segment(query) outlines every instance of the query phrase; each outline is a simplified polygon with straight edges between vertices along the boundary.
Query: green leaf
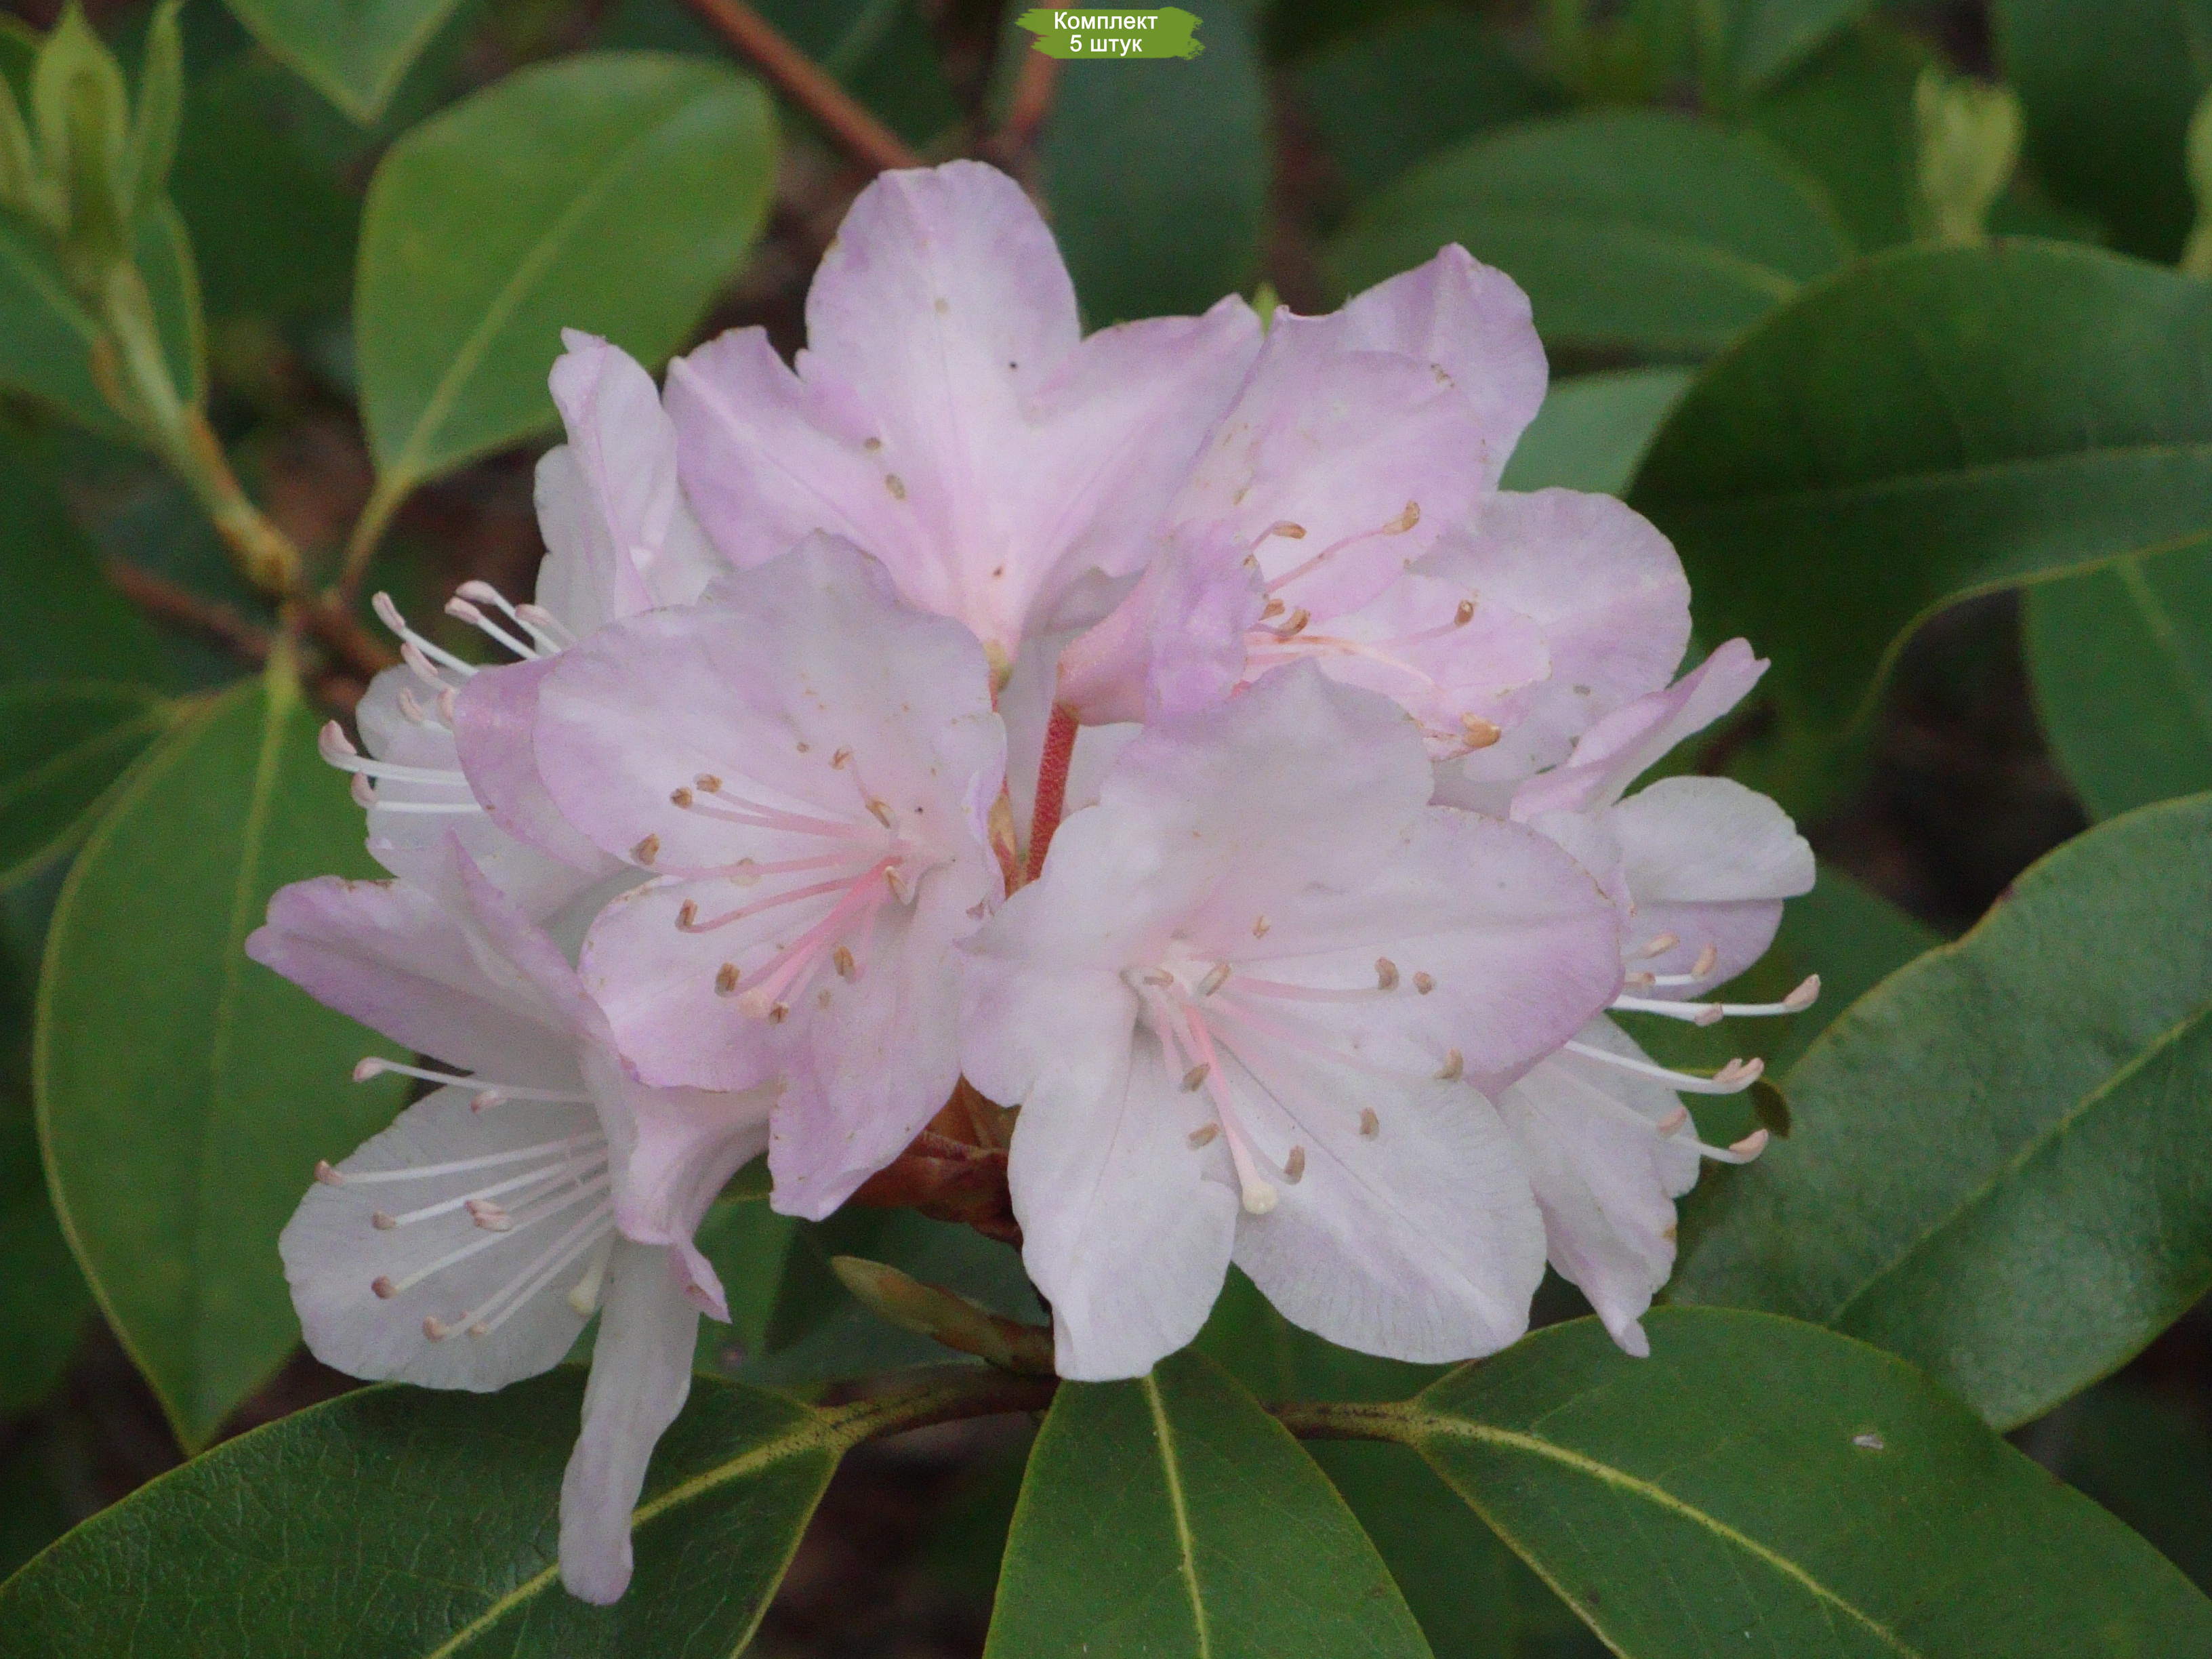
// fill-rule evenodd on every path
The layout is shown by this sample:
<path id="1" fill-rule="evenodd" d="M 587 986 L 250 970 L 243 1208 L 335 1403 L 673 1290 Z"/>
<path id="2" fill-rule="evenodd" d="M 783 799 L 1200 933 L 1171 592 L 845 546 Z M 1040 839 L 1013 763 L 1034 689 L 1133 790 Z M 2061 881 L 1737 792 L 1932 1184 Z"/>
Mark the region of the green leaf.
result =
<path id="1" fill-rule="evenodd" d="M 1623 111 L 1540 120 L 1448 150 L 1373 199 L 1331 246 L 1329 264 L 1345 289 L 1357 289 L 1419 264 L 1451 241 L 1509 272 L 1530 295 L 1538 328 L 1551 344 L 1694 355 L 1712 351 L 1808 283 L 1839 267 L 1851 253 L 1839 222 L 1819 190 L 1783 153 L 1754 135 L 1656 111 Z"/>
<path id="2" fill-rule="evenodd" d="M 315 750 L 316 714 L 274 674 L 217 698 L 144 761 L 79 854 L 54 916 L 40 987 L 34 1060 L 41 1132 L 62 1221 L 112 1323 L 152 1383 L 183 1443 L 197 1447 L 290 1352 L 298 1334 L 275 1243 L 319 1157 L 339 1157 L 391 1119 L 404 1096 L 400 1079 L 351 1085 L 347 1073 L 372 1038 L 242 954 L 242 943 L 280 884 L 331 872 L 368 874 L 357 811 Z"/>
<path id="3" fill-rule="evenodd" d="M 1510 122 L 1550 112 L 1562 102 L 1560 93 L 1523 65 L 1487 21 L 1464 13 L 1445 11 L 1410 15 L 1332 44 L 1301 63 L 1292 77 L 1301 104 L 1312 118 L 1322 147 L 1355 191 L 1362 195 L 1380 187 L 1422 158 L 1450 144 Z"/>
<path id="4" fill-rule="evenodd" d="M 366 124 L 380 117 L 410 67 L 456 7 L 459 0 L 228 0 L 231 9 L 271 55 L 289 67 L 356 121 Z"/>
<path id="5" fill-rule="evenodd" d="M 1038 139 L 1036 158 L 1040 191 L 1088 320 L 1094 326 L 1143 316 L 1200 313 L 1226 293 L 1247 289 L 1258 278 L 1271 165 L 1267 115 L 1249 0 L 1231 0 L 1206 9 L 1201 32 L 1203 52 L 1195 58 L 1066 64 L 1060 70 L 1051 113 Z"/>
<path id="6" fill-rule="evenodd" d="M 150 623 L 106 583 L 93 550 L 70 519 L 56 486 L 52 459 L 47 447 L 0 439 L 0 596 L 3 596 L 9 626 L 0 631 L 0 686 L 33 681 L 94 679 L 113 682 L 162 680 L 161 641 Z"/>
<path id="7" fill-rule="evenodd" d="M 370 185 L 362 234 L 355 315 L 363 409 L 386 510 L 416 483 L 545 428 L 555 417 L 545 380 L 567 327 L 602 334 L 651 365 L 682 343 L 714 294 L 736 271 L 766 212 L 775 147 L 771 105 L 757 86 L 722 65 L 665 54 L 584 54 L 520 71 L 410 131 L 387 152 Z"/>
<path id="8" fill-rule="evenodd" d="M 287 72 L 258 52 L 246 52 L 191 82 L 171 189 L 192 234 L 210 312 L 219 317 L 246 315 L 283 318 L 342 307 L 349 295 L 361 209 L 359 201 L 296 134 L 285 106 Z"/>
<path id="9" fill-rule="evenodd" d="M 1333 1659 L 1427 1655 L 1430 1650 L 1382 1562 L 1334 1490 L 1285 1430 L 1210 1361 L 1188 1352 L 1163 1361 L 1148 1377 L 1120 1383 L 1062 1383 L 1032 1451 L 1006 1550 L 986 1659 L 1221 1659 L 1326 1653 Z"/>
<path id="10" fill-rule="evenodd" d="M 1718 1185 L 1673 1283 L 1676 1299 L 1760 1308 L 1826 1323 L 1907 1356 L 2000 1427 L 2030 1419 L 2118 1366 L 2212 1286 L 2212 958 L 2203 921 L 2212 911 L 2212 796 L 2145 807 L 2075 839 L 2029 870 L 1972 932 L 1895 973 L 1832 1024 L 1785 1080 L 1796 1121 L 1793 1139 Z"/>
<path id="11" fill-rule="evenodd" d="M 1371 1538 L 1438 1659 L 1577 1659 L 1601 1650 L 1573 1613 L 1485 1527 L 1469 1524 L 1457 1497 L 1404 1447 L 1345 1441 L 1310 1443 L 1306 1446 Z M 1389 1401 L 1403 1399 L 1443 1375 L 1447 1367 L 1407 1364 L 1342 1349 L 1285 1321 L 1240 1270 L 1233 1269 L 1195 1346 L 1261 1400 Z"/>
<path id="12" fill-rule="evenodd" d="M 0 915 L 0 1419 L 14 1416 L 35 1405 L 51 1391 L 68 1364 L 93 1297 L 72 1261 L 51 1207 L 37 1141 L 29 1073 L 31 985 L 18 951 L 29 942 L 5 912 Z M 0 1449 L 0 1483 L 25 1483 L 23 1504 L 38 1502 L 37 1461 L 9 1456 Z M 0 1557 L 5 1557 L 11 1539 L 29 1541 L 30 1532 L 13 1532 L 0 1520 Z M 0 1495 L 0 1516 L 5 1516 L 16 1500 Z"/>
<path id="13" fill-rule="evenodd" d="M 2056 196 L 2106 224 L 2122 249 L 2164 261 L 2178 255 L 2195 216 L 2184 167 L 2184 138 L 2190 116 L 2212 76 L 2212 0 L 1994 0 L 1991 10 L 1997 53 L 2006 79 L 2020 94 L 2027 120 L 2028 150 Z"/>
<path id="14" fill-rule="evenodd" d="M 1508 462 L 1500 487 L 1527 492 L 1553 486 L 1618 495 L 1625 491 L 1658 427 L 1687 388 L 1691 372 L 1674 366 L 1594 374 L 1555 382 Z"/>
<path id="15" fill-rule="evenodd" d="M 1903 249 L 1877 256 L 1772 316 L 1693 385 L 1654 441 L 1629 499 L 1675 541 L 1699 598 L 1701 624 L 1713 638 L 1744 634 L 1774 660 L 1765 685 L 1789 721 L 1826 732 L 1841 730 L 1861 711 L 1895 646 L 1924 615 L 1967 594 L 2087 568 L 2122 554 L 2191 543 L 2212 528 L 2212 404 L 2202 393 L 2212 361 L 2212 289 L 2133 261 L 2073 245 L 2000 242 L 1982 249 Z"/>
<path id="16" fill-rule="evenodd" d="M 1380 1552 L 1438 1659 L 1601 1659 L 1607 1650 L 1565 1602 L 1487 1527 L 1470 1517 L 1461 1498 L 1408 1448 L 1375 1442 L 1323 1441 L 1307 1446 Z"/>
<path id="17" fill-rule="evenodd" d="M 2023 631 L 2044 730 L 2064 770 L 2094 817 L 2106 818 L 2144 804 L 2212 788 L 2212 554 L 2191 550 L 2155 557 L 2124 557 L 2092 574 L 2035 586 L 2027 594 Z"/>
<path id="18" fill-rule="evenodd" d="M 24 871 L 65 850 L 88 826 L 106 796 L 134 760 L 178 717 L 173 706 L 144 688 L 92 682 L 65 682 L 0 687 L 0 884 L 16 879 Z"/>
<path id="19" fill-rule="evenodd" d="M 634 1523 L 636 1575 L 620 1603 L 595 1608 L 565 1594 L 554 1564 L 559 1485 L 579 1419 L 582 1373 L 565 1368 L 487 1397 L 390 1387 L 364 1390 L 257 1429 L 150 1484 L 71 1533 L 0 1589 L 0 1618 L 12 1659 L 130 1652 L 137 1659 L 314 1654 L 317 1659 L 489 1659 L 489 1656 L 544 1655 L 579 1659 L 735 1654 L 748 1641 L 859 1419 L 821 1413 L 764 1392 L 697 1378 L 689 1407 L 660 1442 Z"/>
<path id="20" fill-rule="evenodd" d="M 1730 97 L 1759 92 L 1814 51 L 1827 38 L 1872 8 L 1875 0 L 1721 0 L 1714 15 L 1718 34 L 1720 83 Z"/>
<path id="21" fill-rule="evenodd" d="M 1871 251 L 1913 240 L 1917 161 L 1914 89 L 1922 70 L 1934 56 L 1923 44 L 1898 30 L 1867 24 L 1850 30 L 1744 109 L 1746 124 L 1786 152 L 1824 187 L 1860 249 Z"/>
<path id="22" fill-rule="evenodd" d="M 1641 1361 L 1618 1353 L 1595 1319 L 1551 1328 L 1435 1385 L 1402 1409 L 1403 1435 L 1474 1510 L 1548 1579 L 1625 1659 L 1689 1659 L 1730 1650 L 1826 1659 L 2159 1659 L 2212 1651 L 2212 1605 L 2132 1533 L 2019 1455 L 1908 1364 L 1817 1328 L 1745 1312 L 1663 1308 L 1647 1316 L 1653 1357 Z"/>
<path id="23" fill-rule="evenodd" d="M 0 386 L 36 398 L 68 417 L 106 436 L 128 440 L 131 431 L 101 393 L 93 375 L 90 351 L 99 329 L 91 314 L 70 288 L 52 251 L 23 222 L 0 216 Z M 148 286 L 175 383 L 190 403 L 204 397 L 204 346 L 198 291 L 189 235 L 173 206 L 159 198 L 141 216 L 137 227 L 137 261 Z"/>

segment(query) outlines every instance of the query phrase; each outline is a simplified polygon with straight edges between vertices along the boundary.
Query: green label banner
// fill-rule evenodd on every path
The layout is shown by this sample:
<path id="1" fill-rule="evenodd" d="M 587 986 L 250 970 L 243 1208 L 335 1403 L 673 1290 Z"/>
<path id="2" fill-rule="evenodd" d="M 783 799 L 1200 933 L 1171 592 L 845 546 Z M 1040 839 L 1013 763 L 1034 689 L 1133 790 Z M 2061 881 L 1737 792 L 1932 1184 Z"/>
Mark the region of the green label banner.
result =
<path id="1" fill-rule="evenodd" d="M 1193 34 L 1200 21 L 1197 15 L 1176 7 L 1147 11 L 1062 10 L 1038 9 L 1027 11 L 1016 19 L 1017 27 L 1037 35 L 1035 48 L 1048 56 L 1061 59 L 1193 58 L 1205 49 Z"/>

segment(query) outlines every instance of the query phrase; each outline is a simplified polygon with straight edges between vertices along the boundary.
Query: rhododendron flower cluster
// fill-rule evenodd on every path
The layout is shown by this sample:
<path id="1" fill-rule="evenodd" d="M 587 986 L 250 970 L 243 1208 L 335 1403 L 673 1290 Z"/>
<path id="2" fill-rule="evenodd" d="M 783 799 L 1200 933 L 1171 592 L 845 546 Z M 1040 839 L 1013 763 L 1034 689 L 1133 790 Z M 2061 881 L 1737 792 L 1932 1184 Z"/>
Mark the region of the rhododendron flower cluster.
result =
<path id="1" fill-rule="evenodd" d="M 1546 1261 L 1583 1289 L 1624 1349 L 1673 1262 L 1674 1206 L 1705 1158 L 1747 1159 L 1765 1139 L 1701 1145 L 1680 1096 L 1747 1087 L 1755 1060 L 1703 1077 L 1658 1066 L 1607 1016 L 1619 1009 L 1708 1021 L 1802 1008 L 1707 1000 L 1763 952 L 1813 860 L 1778 807 L 1726 780 L 1638 777 L 1748 692 L 1764 665 L 1733 641 L 1675 679 L 1690 637 L 1687 584 L 1667 541 L 1611 498 L 1498 487 L 1547 374 L 1524 296 L 1456 247 L 1323 317 L 1257 316 L 1245 302 L 1085 334 L 1052 237 L 1018 187 L 987 167 L 957 164 L 882 176 L 857 200 L 808 297 L 808 346 L 788 368 L 757 329 L 729 332 L 671 367 L 665 392 L 611 345 L 574 335 L 552 380 L 568 437 L 538 475 L 547 556 L 531 605 L 471 584 L 448 609 L 487 635 L 503 666 L 469 663 L 385 607 L 405 653 L 325 753 L 353 774 L 388 884 L 313 881 L 279 894 L 252 953 L 418 1056 L 398 1069 L 438 1085 L 386 1133 L 319 1174 L 283 1244 L 310 1346 L 355 1374 L 484 1389 L 551 1366 L 599 1316 L 583 1432 L 563 1494 L 562 1566 L 574 1591 L 605 1601 L 628 1580 L 627 1522 L 654 1440 L 684 1401 L 698 1316 L 726 1309 L 691 1233 L 732 1172 L 764 1151 L 779 1210 L 819 1218 L 902 1155 L 962 1080 L 1016 1113 L 1007 1177 L 1026 1268 L 1052 1309 L 1058 1370 L 1073 1379 L 1135 1376 L 1198 1333 L 1234 1261 L 1294 1323 L 1367 1352 L 1431 1362 L 1487 1354 L 1519 1336 Z"/>

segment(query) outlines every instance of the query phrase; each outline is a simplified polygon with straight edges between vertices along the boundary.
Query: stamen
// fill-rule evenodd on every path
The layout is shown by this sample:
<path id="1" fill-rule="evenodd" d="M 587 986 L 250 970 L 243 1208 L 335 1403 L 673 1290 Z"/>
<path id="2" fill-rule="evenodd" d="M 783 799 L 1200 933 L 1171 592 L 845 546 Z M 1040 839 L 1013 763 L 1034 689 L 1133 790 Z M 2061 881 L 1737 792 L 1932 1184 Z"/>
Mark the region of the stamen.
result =
<path id="1" fill-rule="evenodd" d="M 444 608 L 447 615 L 476 628 L 483 634 L 525 660 L 535 660 L 538 653 L 534 647 L 494 621 L 477 605 L 456 594 L 447 601 Z"/>
<path id="2" fill-rule="evenodd" d="M 1189 1068 L 1182 1077 L 1180 1086 L 1184 1092 L 1194 1092 L 1204 1085 L 1211 1072 L 1211 1066 L 1202 1062 Z"/>
<path id="3" fill-rule="evenodd" d="M 1464 1076 L 1464 1059 L 1461 1051 L 1456 1048 L 1447 1049 L 1444 1063 L 1436 1074 L 1437 1080 L 1456 1081 Z"/>
<path id="4" fill-rule="evenodd" d="M 477 668 L 410 628 L 387 592 L 379 592 L 372 600 L 372 608 L 388 629 L 431 662 L 467 678 L 474 676 Z M 443 684 L 433 676 L 434 682 Z"/>
<path id="5" fill-rule="evenodd" d="M 326 1160 L 318 1160 L 314 1169 L 313 1178 L 320 1184 L 337 1186 L 344 1184 L 345 1176 Z"/>
<path id="6" fill-rule="evenodd" d="M 679 908 L 676 925 L 679 931 L 700 934 L 781 907 L 836 892 L 844 892 L 866 880 L 876 872 L 872 869 L 857 879 L 848 877 L 808 884 L 742 906 L 703 922 L 698 922 L 696 903 L 687 899 Z"/>
<path id="7" fill-rule="evenodd" d="M 1462 740 L 1469 751 L 1480 750 L 1493 745 L 1500 740 L 1503 735 L 1502 728 L 1493 722 L 1472 714 L 1463 714 L 1461 717 Z"/>
<path id="8" fill-rule="evenodd" d="M 380 1171 L 339 1171 L 342 1184 L 351 1186 L 413 1180 L 471 1172 L 532 1158 L 554 1161 L 581 1152 L 595 1152 L 605 1145 L 603 1134 L 594 1131 L 514 1150 L 465 1159 Z"/>
<path id="9" fill-rule="evenodd" d="M 468 788 L 466 779 L 459 770 L 415 767 L 364 757 L 346 736 L 336 720 L 327 721 L 319 734 L 318 745 L 321 758 L 332 767 L 362 776 L 395 781 L 462 788 Z"/>
<path id="10" fill-rule="evenodd" d="M 1387 957 L 1377 957 L 1375 964 L 1378 989 L 1384 991 L 1393 990 L 1397 988 L 1400 979 L 1399 971 L 1395 963 Z"/>
<path id="11" fill-rule="evenodd" d="M 1693 962 L 1691 972 L 1693 979 L 1703 979 L 1711 975 L 1718 963 L 1717 945 L 1709 942 Z"/>
<path id="12" fill-rule="evenodd" d="M 1717 1024 L 1723 1017 L 1723 1010 L 1721 1005 L 1649 999 L 1624 995 L 1616 998 L 1609 1006 L 1613 1010 L 1644 1012 L 1677 1019 L 1703 1027 Z"/>
<path id="13" fill-rule="evenodd" d="M 1201 997 L 1211 997 L 1230 980 L 1231 970 L 1227 962 L 1218 962 L 1198 983 L 1195 993 Z"/>
<path id="14" fill-rule="evenodd" d="M 1374 1139 L 1379 1134 L 1379 1116 L 1372 1108 L 1363 1108 L 1360 1114 L 1358 1133 L 1363 1138 Z"/>
<path id="15" fill-rule="evenodd" d="M 1564 1047 L 1576 1054 L 1663 1083 L 1670 1088 L 1686 1092 L 1718 1095 L 1742 1092 L 1763 1073 L 1764 1062 L 1757 1059 L 1733 1059 L 1711 1078 L 1671 1070 L 1632 1056 L 1620 1054 L 1571 1039 Z"/>
<path id="16" fill-rule="evenodd" d="M 1372 530 L 1355 533 L 1331 544 L 1281 576 L 1267 583 L 1267 591 L 1272 593 L 1315 570 L 1345 549 L 1370 539 L 1399 534 L 1412 530 L 1420 520 L 1419 503 L 1410 501 L 1397 517 Z"/>
<path id="17" fill-rule="evenodd" d="M 398 1280 L 389 1281 L 392 1296 L 405 1291 L 445 1269 L 508 1241 L 545 1220 L 574 1207 L 575 1204 L 600 1192 L 609 1183 L 603 1178 L 596 1182 L 580 1183 L 561 1193 L 553 1200 L 518 1221 L 511 1230 L 474 1238 Z M 592 1206 L 580 1226 L 605 1217 L 611 1207 L 603 1200 Z"/>
<path id="18" fill-rule="evenodd" d="M 1304 1146 L 1296 1145 L 1291 1148 L 1283 1167 L 1285 1184 L 1297 1185 L 1302 1181 L 1307 1164 L 1307 1153 Z"/>
<path id="19" fill-rule="evenodd" d="M 1661 933 L 1644 943 L 1635 954 L 1645 959 L 1658 957 L 1676 947 L 1680 942 L 1678 936 L 1672 933 Z"/>
<path id="20" fill-rule="evenodd" d="M 1211 1144 L 1220 1134 L 1220 1125 L 1215 1122 L 1210 1122 L 1187 1135 L 1187 1144 L 1194 1150 L 1202 1148 Z"/>
<path id="21" fill-rule="evenodd" d="M 1264 938 L 1270 929 L 1271 925 L 1268 918 L 1263 914 L 1255 917 L 1251 928 L 1252 936 L 1256 939 Z"/>
<path id="22" fill-rule="evenodd" d="M 479 605 L 490 605 L 526 629 L 542 652 L 556 652 L 574 641 L 573 635 L 544 608 L 528 603 L 518 606 L 507 601 L 504 595 L 487 582 L 473 579 L 459 586 L 455 595 Z"/>
<path id="23" fill-rule="evenodd" d="M 1376 963 L 1378 983 L 1375 988 L 1316 988 L 1240 975 L 1237 983 L 1243 992 L 1294 1000 L 1328 1003 L 1364 1001 L 1388 993 L 1396 984 L 1396 970 L 1385 957 Z"/>
<path id="24" fill-rule="evenodd" d="M 659 850 L 660 842 L 657 834 L 649 834 L 635 844 L 632 850 L 633 860 L 641 865 L 649 866 L 656 860 Z"/>
<path id="25" fill-rule="evenodd" d="M 475 1076 L 417 1066 L 370 1055 L 359 1061 L 352 1072 L 352 1081 L 362 1083 L 386 1073 L 394 1073 L 437 1084 L 486 1086 L 495 1091 L 501 1098 L 569 1103 L 589 1103 L 592 1098 L 588 1094 L 501 1084 L 484 1085 L 483 1080 Z"/>
<path id="26" fill-rule="evenodd" d="M 1425 971 L 1417 971 L 1413 976 L 1413 983 L 1418 994 L 1427 995 L 1432 992 L 1436 984 L 1434 976 Z"/>

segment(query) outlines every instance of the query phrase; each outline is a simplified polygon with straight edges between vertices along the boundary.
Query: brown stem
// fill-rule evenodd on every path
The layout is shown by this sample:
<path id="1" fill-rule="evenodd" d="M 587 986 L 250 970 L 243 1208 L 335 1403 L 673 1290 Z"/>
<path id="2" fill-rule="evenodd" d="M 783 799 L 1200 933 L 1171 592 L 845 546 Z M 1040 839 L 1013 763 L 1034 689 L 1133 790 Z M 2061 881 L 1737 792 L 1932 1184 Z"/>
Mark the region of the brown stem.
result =
<path id="1" fill-rule="evenodd" d="M 303 622 L 307 629 L 347 672 L 365 681 L 398 663 L 399 658 L 358 622 L 346 608 L 332 598 L 326 596 L 305 602 Z"/>
<path id="2" fill-rule="evenodd" d="M 872 172 L 920 167 L 921 158 L 744 0 L 688 0 L 694 10 L 768 77 L 790 101 L 805 112 L 852 159 Z"/>
<path id="3" fill-rule="evenodd" d="M 1049 1406 L 1060 1383 L 1058 1378 L 1021 1376 L 989 1368 L 959 1366 L 926 1375 L 918 1386 L 903 1388 L 831 1408 L 829 1414 L 853 1444 L 928 1425 L 1013 1413 L 1042 1411 Z"/>
<path id="4" fill-rule="evenodd" d="M 1015 73 L 1015 81 L 1003 123 L 986 147 L 990 156 L 1009 170 L 1020 174 L 1050 112 L 1064 63 L 1032 48 L 1024 50 Z"/>
<path id="5" fill-rule="evenodd" d="M 204 597 L 172 580 L 120 560 L 110 560 L 105 568 L 110 584 L 141 610 L 210 637 L 246 660 L 258 664 L 266 661 L 270 647 L 270 632 L 240 615 L 234 607 Z"/>

